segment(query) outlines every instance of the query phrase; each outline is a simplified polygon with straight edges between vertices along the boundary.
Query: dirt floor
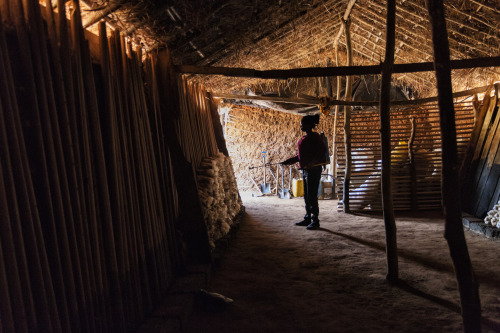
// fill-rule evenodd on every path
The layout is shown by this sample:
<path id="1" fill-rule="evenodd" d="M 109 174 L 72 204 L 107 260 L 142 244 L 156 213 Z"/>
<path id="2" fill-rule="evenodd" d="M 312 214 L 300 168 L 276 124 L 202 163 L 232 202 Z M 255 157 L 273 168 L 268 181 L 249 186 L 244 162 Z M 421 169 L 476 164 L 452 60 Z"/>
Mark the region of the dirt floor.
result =
<path id="1" fill-rule="evenodd" d="M 336 202 L 332 200 L 320 201 L 321 229 L 312 231 L 294 225 L 304 214 L 302 197 L 289 200 L 274 197 L 253 197 L 242 193 L 246 212 L 236 238 L 232 240 L 220 267 L 212 273 L 209 291 L 219 293 L 234 300 L 230 306 L 216 306 L 199 303 L 185 332 L 462 332 L 458 290 L 447 244 L 443 236 L 444 222 L 438 214 L 428 213 L 410 217 L 397 217 L 400 285 L 395 287 L 386 282 L 385 230 L 382 218 L 347 214 L 336 212 Z M 483 315 L 483 332 L 500 332 L 500 241 L 465 231 L 473 266 L 480 283 L 480 293 Z"/>

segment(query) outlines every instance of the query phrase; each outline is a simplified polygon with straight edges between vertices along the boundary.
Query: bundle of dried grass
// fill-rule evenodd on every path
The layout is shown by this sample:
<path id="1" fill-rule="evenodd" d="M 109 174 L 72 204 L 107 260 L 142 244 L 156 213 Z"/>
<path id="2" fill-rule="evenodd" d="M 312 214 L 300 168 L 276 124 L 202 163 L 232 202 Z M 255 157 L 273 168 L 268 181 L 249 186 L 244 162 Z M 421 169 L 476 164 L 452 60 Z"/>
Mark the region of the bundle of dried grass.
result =
<path id="1" fill-rule="evenodd" d="M 240 211 L 242 207 L 242 203 L 238 191 L 232 164 L 231 159 L 220 152 L 217 156 L 204 159 L 197 170 L 198 191 L 203 210 L 211 247 L 215 248 L 215 242 L 229 233 L 234 222 L 236 216 Z"/>

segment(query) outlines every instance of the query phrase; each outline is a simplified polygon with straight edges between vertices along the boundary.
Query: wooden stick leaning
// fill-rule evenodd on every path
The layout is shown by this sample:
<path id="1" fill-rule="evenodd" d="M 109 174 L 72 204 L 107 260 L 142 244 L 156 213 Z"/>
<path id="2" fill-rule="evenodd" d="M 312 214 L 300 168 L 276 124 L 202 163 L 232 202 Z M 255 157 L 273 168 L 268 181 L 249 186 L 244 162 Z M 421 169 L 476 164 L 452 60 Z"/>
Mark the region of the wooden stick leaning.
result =
<path id="1" fill-rule="evenodd" d="M 61 125 L 65 138 L 66 142 L 68 163 L 71 167 L 69 173 L 70 173 L 69 182 L 74 197 L 73 202 L 73 206 L 75 226 L 75 232 L 77 239 L 74 248 L 78 250 L 78 259 L 74 259 L 76 265 L 75 272 L 80 281 L 76 283 L 78 292 L 82 330 L 87 331 L 95 330 L 93 304 L 91 294 L 91 276 L 93 270 L 91 264 L 91 246 L 88 238 L 88 234 L 84 231 L 87 227 L 88 205 L 82 173 L 82 165 L 80 151 L 81 146 L 76 116 L 76 103 L 73 81 L 73 67 L 71 63 L 69 40 L 69 30 L 65 15 L 58 15 L 59 41 L 59 51 L 65 90 L 65 94 L 68 113 L 67 119 L 62 120 L 65 126 Z M 60 12 L 64 12 L 65 5 L 65 1 L 59 0 L 58 7 Z"/>
<path id="2" fill-rule="evenodd" d="M 25 22 L 23 7 L 22 1 L 13 1 L 11 7 L 18 36 L 19 45 L 21 52 L 21 59 L 25 66 L 26 76 L 24 77 L 29 97 L 25 102 L 32 106 L 33 114 L 35 140 L 34 146 L 40 149 L 30 155 L 30 163 L 39 164 L 40 179 L 36 179 L 39 192 L 37 197 L 39 210 L 46 209 L 46 226 L 53 229 L 55 221 L 50 199 L 51 197 L 49 190 L 50 184 L 46 162 L 39 115 L 40 107 L 38 100 L 39 94 L 35 73 L 38 68 L 36 64 L 37 59 L 33 60 L 31 55 L 32 43 L 37 41 L 37 37 L 30 33 Z M 35 308 L 42 323 L 53 329 L 61 329 L 60 320 L 57 310 L 54 289 L 50 276 L 50 271 L 42 229 L 37 211 L 26 210 L 33 215 L 26 219 L 32 223 L 23 224 L 23 229 L 27 253 L 27 259 L 29 266 L 33 268 L 36 275 L 32 280 L 32 290 L 35 302 Z M 56 241 L 53 237 L 47 244 L 51 246 L 58 246 Z M 46 200 L 47 207 L 40 208 L 42 200 Z M 21 170 L 28 170 L 26 166 L 19 166 Z M 24 8 L 29 12 L 30 6 Z M 32 201 L 31 206 L 36 204 Z"/>
<path id="3" fill-rule="evenodd" d="M 35 312 L 29 279 L 24 244 L 20 228 L 21 223 L 18 208 L 16 202 L 12 202 L 16 197 L 13 172 L 10 158 L 8 137 L 4 117 L 4 111 L 3 103 L 0 103 L 0 153 L 5 157 L 0 165 L 0 212 L 3 223 L 0 223 L 0 240 L 5 251 L 3 258 L 2 265 L 6 265 L 9 269 L 6 270 L 6 278 L 8 282 L 3 286 L 8 290 L 4 291 L 11 295 L 13 301 L 11 302 L 6 298 L 2 305 L 2 315 L 6 315 L 7 321 L 12 318 L 12 323 L 7 324 L 6 329 L 9 327 L 15 327 L 16 331 L 23 332 L 27 332 L 35 329 Z M 1 99 L 12 112 L 14 109 L 10 104 L 10 100 Z M 3 73 L 4 64 L 0 56 L 0 69 Z M 1 82 L 6 82 L 4 77 L 0 76 Z M 0 31 L 3 40 L 3 30 Z M 7 92 L 3 88 L 0 92 Z M 11 201 L 6 199 L 11 197 Z"/>
<path id="4" fill-rule="evenodd" d="M 0 137 L 2 156 L 6 156 L 5 161 L 7 168 L 3 174 L 5 178 L 3 185 L 5 191 L 13 190 L 14 186 L 8 184 L 13 178 L 12 165 L 8 158 L 13 157 L 16 162 L 15 170 L 19 170 L 14 174 L 20 176 L 16 192 L 29 205 L 23 208 L 28 214 L 26 222 L 38 218 L 36 207 L 27 159 L 15 89 L 15 85 L 9 59 L 6 37 L 2 25 L 0 25 L 0 123 L 1 133 Z M 28 266 L 22 233 L 19 221 L 19 212 L 16 202 L 2 206 L 6 209 L 10 208 L 10 212 L 5 210 L 4 214 L 10 214 L 11 218 L 1 220 L 9 222 L 2 224 L 2 236 L 7 237 L 1 241 L 8 248 L 4 255 L 9 280 L 9 289 L 14 301 L 12 304 L 16 328 L 23 332 L 27 330 L 34 331 L 36 321 L 34 303 L 28 272 Z M 15 193 L 8 194 L 3 197 L 15 199 Z M 11 149 L 14 154 L 7 153 Z"/>
<path id="5" fill-rule="evenodd" d="M 110 42 L 111 72 L 114 79 L 113 89 L 117 108 L 117 136 L 116 146 L 119 150 L 119 156 L 121 176 L 121 182 L 123 194 L 123 201 L 127 203 L 124 208 L 126 215 L 125 227 L 126 235 L 124 242 L 127 246 L 126 257 L 126 268 L 131 276 L 129 291 L 129 298 L 135 300 L 135 309 L 131 305 L 127 305 L 127 310 L 131 321 L 137 322 L 141 317 L 144 312 L 143 304 L 142 283 L 144 279 L 143 272 L 142 249 L 138 240 L 137 224 L 140 223 L 141 216 L 138 200 L 138 192 L 135 185 L 135 176 L 132 151 L 131 136 L 128 128 L 130 123 L 128 119 L 129 109 L 129 95 L 127 92 L 125 78 L 125 69 L 126 55 L 123 48 L 124 42 L 118 31 L 114 31 Z"/>

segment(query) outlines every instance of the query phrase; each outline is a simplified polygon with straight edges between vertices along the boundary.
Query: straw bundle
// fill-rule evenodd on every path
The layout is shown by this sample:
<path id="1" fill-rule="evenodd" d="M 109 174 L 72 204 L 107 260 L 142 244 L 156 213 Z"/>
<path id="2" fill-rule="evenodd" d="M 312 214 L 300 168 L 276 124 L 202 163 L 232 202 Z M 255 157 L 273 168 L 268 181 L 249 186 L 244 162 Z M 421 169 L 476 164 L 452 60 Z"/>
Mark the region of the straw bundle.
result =
<path id="1" fill-rule="evenodd" d="M 203 213 L 208 232 L 211 247 L 214 248 L 217 240 L 228 234 L 236 216 L 241 209 L 242 203 L 237 190 L 231 159 L 221 153 L 216 156 L 203 159 L 197 171 L 197 180 L 199 188 L 199 194 L 203 210 Z"/>

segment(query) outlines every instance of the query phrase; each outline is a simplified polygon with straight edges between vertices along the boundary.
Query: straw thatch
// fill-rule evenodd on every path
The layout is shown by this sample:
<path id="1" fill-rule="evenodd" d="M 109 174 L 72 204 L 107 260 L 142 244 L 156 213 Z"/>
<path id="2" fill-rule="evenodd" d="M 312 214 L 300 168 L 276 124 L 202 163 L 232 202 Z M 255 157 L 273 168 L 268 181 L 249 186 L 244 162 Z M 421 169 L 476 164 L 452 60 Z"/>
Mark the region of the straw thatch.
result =
<path id="1" fill-rule="evenodd" d="M 316 66 L 335 66 L 335 43 L 338 42 L 340 51 L 345 54 L 345 42 L 343 36 L 339 39 L 340 19 L 347 10 L 347 0 L 258 0 L 247 2 L 230 0 L 210 1 L 111 0 L 107 1 L 84 0 L 91 8 L 84 17 L 83 24 L 91 29 L 97 19 L 105 18 L 110 25 L 121 29 L 146 50 L 153 50 L 166 44 L 170 50 L 177 65 L 209 65 L 263 69 L 283 69 Z M 500 49 L 500 6 L 496 0 L 452 0 L 445 3 L 448 27 L 448 34 L 452 59 L 498 56 Z M 427 9 L 424 0 L 397 0 L 395 62 L 400 63 L 424 62 L 431 61 L 433 56 Z M 354 65 L 371 65 L 380 63 L 385 53 L 385 0 L 357 0 L 350 13 L 354 60 Z M 304 89 L 303 82 L 293 79 L 283 81 L 227 78 L 216 76 L 198 77 L 208 89 L 221 93 L 245 89 L 278 91 L 286 88 L 295 93 L 294 87 Z M 454 70 L 453 83 L 456 91 L 487 84 L 498 79 L 500 69 L 496 68 Z M 435 95 L 434 73 L 430 72 L 393 75 L 395 80 L 418 91 L 420 96 Z M 309 92 L 325 96 L 325 90 L 317 89 L 318 83 L 308 84 Z M 341 54 L 339 65 L 345 65 L 344 58 Z"/>

